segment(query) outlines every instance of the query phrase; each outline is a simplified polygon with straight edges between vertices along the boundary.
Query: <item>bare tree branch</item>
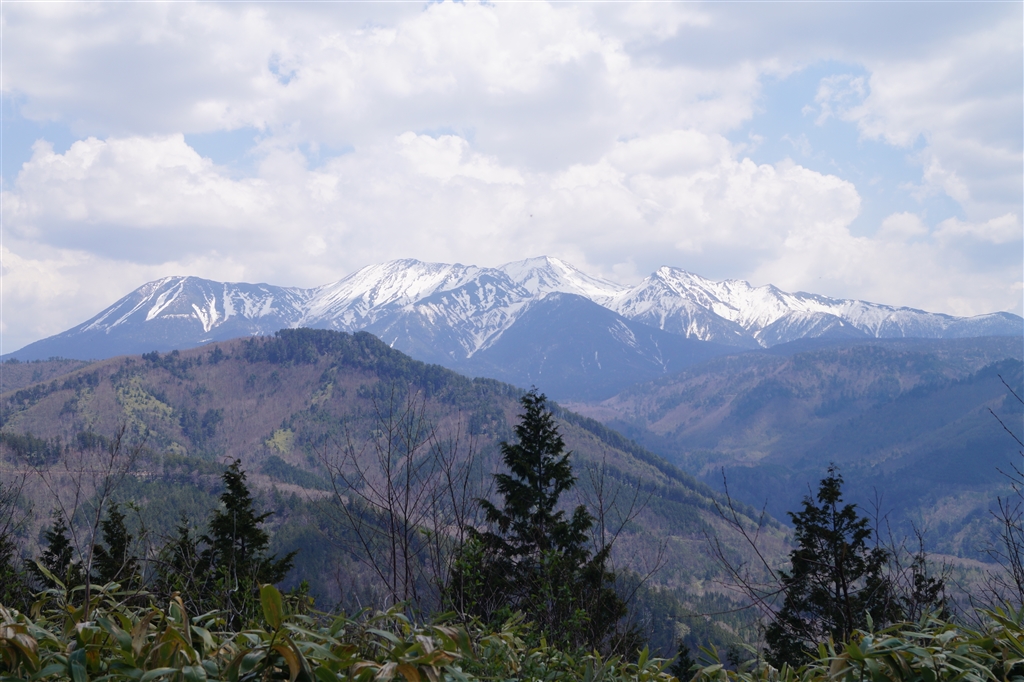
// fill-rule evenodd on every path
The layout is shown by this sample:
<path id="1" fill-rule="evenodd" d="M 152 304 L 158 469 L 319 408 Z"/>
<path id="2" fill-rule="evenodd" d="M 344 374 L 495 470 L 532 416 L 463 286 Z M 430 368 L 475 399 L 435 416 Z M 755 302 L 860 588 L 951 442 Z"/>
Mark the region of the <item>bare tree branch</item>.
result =
<path id="1" fill-rule="evenodd" d="M 63 518 L 71 534 L 75 549 L 83 564 L 85 618 L 90 608 L 93 552 L 99 527 L 107 504 L 124 479 L 133 468 L 144 448 L 145 436 L 133 443 L 128 442 L 128 426 L 123 422 L 115 432 L 103 456 L 91 467 L 85 467 L 85 458 L 96 455 L 84 449 L 74 452 L 81 465 L 76 468 L 72 467 L 72 454 L 70 450 L 65 453 L 59 474 L 60 481 L 53 468 L 45 469 L 41 466 L 36 467 L 36 473 L 50 493 L 54 501 L 55 508 Z M 88 523 L 83 529 L 76 525 L 75 518 L 91 495 L 92 507 Z M 70 489 L 70 499 L 66 499 L 62 492 L 61 482 L 66 482 Z"/>
<path id="2" fill-rule="evenodd" d="M 332 537 L 372 570 L 392 602 L 408 602 L 418 607 L 437 607 L 445 590 L 456 548 L 464 541 L 469 528 L 476 522 L 471 513 L 480 490 L 471 483 L 476 464 L 475 440 L 465 433 L 461 417 L 444 433 L 427 415 L 427 401 L 421 393 L 392 384 L 384 398 L 373 398 L 373 427 L 369 439 L 360 439 L 346 426 L 343 443 L 333 439 L 318 455 L 330 477 L 333 493 L 326 508 L 352 536 L 348 539 Z"/>

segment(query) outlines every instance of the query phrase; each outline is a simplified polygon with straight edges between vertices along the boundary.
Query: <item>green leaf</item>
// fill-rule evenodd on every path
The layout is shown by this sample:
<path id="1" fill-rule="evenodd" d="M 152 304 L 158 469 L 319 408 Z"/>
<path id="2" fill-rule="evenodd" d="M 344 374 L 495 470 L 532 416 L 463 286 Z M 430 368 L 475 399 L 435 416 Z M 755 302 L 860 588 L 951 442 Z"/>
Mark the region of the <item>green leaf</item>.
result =
<path id="1" fill-rule="evenodd" d="M 206 682 L 207 678 L 205 669 L 200 665 L 195 665 L 193 666 L 186 666 L 182 668 L 182 673 L 186 682 Z"/>
<path id="2" fill-rule="evenodd" d="M 338 676 L 326 667 L 321 666 L 316 669 L 315 674 L 316 677 L 319 682 L 338 682 Z"/>
<path id="3" fill-rule="evenodd" d="M 86 651 L 84 648 L 74 650 L 68 658 L 68 668 L 70 676 L 74 682 L 88 682 L 88 676 L 85 663 Z"/>
<path id="4" fill-rule="evenodd" d="M 117 641 L 118 645 L 124 652 L 132 652 L 132 638 L 130 634 L 126 632 L 111 621 L 107 619 L 98 619 L 99 625 Z"/>
<path id="5" fill-rule="evenodd" d="M 163 676 L 178 672 L 178 668 L 162 667 L 148 671 L 141 677 L 139 682 L 149 682 Z"/>
<path id="6" fill-rule="evenodd" d="M 272 585 L 266 584 L 261 586 L 260 591 L 260 595 L 264 616 L 267 621 L 275 631 L 280 628 L 283 621 L 284 613 L 281 593 Z"/>
<path id="7" fill-rule="evenodd" d="M 244 675 L 254 670 L 259 663 L 264 659 L 266 655 L 264 651 L 258 650 L 251 650 L 241 657 L 239 668 L 239 673 Z"/>
<path id="8" fill-rule="evenodd" d="M 403 643 L 399 638 L 392 633 L 382 630 L 368 627 L 367 632 L 374 634 L 387 640 L 396 646 Z"/>
<path id="9" fill-rule="evenodd" d="M 43 679 L 58 673 L 65 669 L 65 665 L 58 663 L 54 663 L 45 667 L 31 676 L 31 680 Z"/>
<path id="10" fill-rule="evenodd" d="M 65 584 L 55 576 L 38 560 L 36 559 L 35 564 L 40 572 L 49 580 L 55 584 L 60 591 L 66 590 Z"/>
<path id="11" fill-rule="evenodd" d="M 88 682 L 88 675 L 85 666 L 78 662 L 73 660 L 69 661 L 70 676 L 73 682 Z"/>
<path id="12" fill-rule="evenodd" d="M 204 651 L 208 653 L 213 651 L 216 647 L 213 637 L 207 629 L 199 626 L 192 626 L 192 630 L 194 634 L 198 635 L 202 642 Z"/>

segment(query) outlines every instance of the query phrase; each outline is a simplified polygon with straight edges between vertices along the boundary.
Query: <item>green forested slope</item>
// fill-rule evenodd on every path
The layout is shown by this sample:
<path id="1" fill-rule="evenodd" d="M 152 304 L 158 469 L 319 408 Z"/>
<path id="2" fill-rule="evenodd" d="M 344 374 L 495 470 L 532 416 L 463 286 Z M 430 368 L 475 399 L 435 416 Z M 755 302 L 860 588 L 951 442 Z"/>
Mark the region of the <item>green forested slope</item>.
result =
<path id="1" fill-rule="evenodd" d="M 326 507 L 349 494 L 333 487 L 326 463 L 343 461 L 372 470 L 390 417 L 411 408 L 432 440 L 419 451 L 425 458 L 432 447 L 441 447 L 460 459 L 476 454 L 472 495 L 487 495 L 490 475 L 498 465 L 497 442 L 509 438 L 519 411 L 519 389 L 491 380 L 465 378 L 443 368 L 414 361 L 366 333 L 351 335 L 327 331 L 289 330 L 275 337 L 230 341 L 187 351 L 119 358 L 98 362 L 45 382 L 0 395 L 2 465 L 6 476 L 32 470 L 25 495 L 37 511 L 35 529 L 45 520 L 54 485 L 67 494 L 75 479 L 64 467 L 88 469 L 101 465 L 103 448 L 122 424 L 134 442 L 145 441 L 142 458 L 114 494 L 116 499 L 137 503 L 139 520 L 154 539 L 170 535 L 177 523 L 201 520 L 215 504 L 223 464 L 239 458 L 272 516 L 275 552 L 300 551 L 289 585 L 308 579 L 322 606 L 367 604 L 376 598 L 372 575 L 353 541 Z M 705 551 L 705 537 L 719 526 L 711 489 L 597 422 L 559 409 L 559 422 L 579 480 L 579 500 L 597 507 L 602 471 L 608 528 L 616 527 L 634 497 L 639 500 L 615 545 L 614 564 L 627 574 L 643 576 L 657 567 L 638 610 L 669 614 L 659 620 L 660 636 L 670 648 L 676 621 L 687 608 L 728 611 L 728 599 L 713 582 L 720 569 Z M 768 550 L 781 558 L 785 547 L 781 527 L 767 530 Z M 51 488 L 38 483 L 38 473 L 50 474 Z M 744 549 L 737 543 L 732 550 L 740 557 Z"/>
<path id="2" fill-rule="evenodd" d="M 930 548 L 978 557 L 987 539 L 985 527 L 989 507 L 1007 486 L 1001 472 L 1020 457 L 1017 446 L 992 415 L 993 411 L 1020 434 L 1024 416 L 1003 381 L 1020 394 L 1022 371 L 1020 339 L 966 339 L 951 341 L 864 343 L 813 349 L 792 354 L 758 353 L 718 359 L 666 379 L 639 385 L 603 403 L 570 407 L 603 421 L 713 485 L 720 485 L 724 468 L 732 494 L 754 505 L 766 503 L 769 512 L 780 517 L 794 508 L 831 462 L 839 465 L 847 482 L 849 496 L 867 510 L 877 498 L 891 520 L 908 528 L 911 521 L 927 533 Z"/>

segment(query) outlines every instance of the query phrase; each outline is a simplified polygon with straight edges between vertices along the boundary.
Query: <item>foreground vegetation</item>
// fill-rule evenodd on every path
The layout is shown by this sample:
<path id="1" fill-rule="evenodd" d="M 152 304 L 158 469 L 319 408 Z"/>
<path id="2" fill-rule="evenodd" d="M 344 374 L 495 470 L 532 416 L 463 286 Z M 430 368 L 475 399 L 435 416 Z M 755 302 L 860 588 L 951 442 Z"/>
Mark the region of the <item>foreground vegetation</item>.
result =
<path id="1" fill-rule="evenodd" d="M 948 622 L 930 615 L 925 617 L 918 623 L 901 623 L 877 632 L 858 630 L 846 642 L 836 643 L 830 640 L 819 645 L 817 655 L 806 664 L 799 666 L 783 665 L 779 669 L 762 660 L 757 660 L 738 670 L 729 670 L 717 662 L 695 671 L 694 679 L 703 682 L 926 682 L 950 681 L 999 682 L 1024 679 L 1024 608 L 1009 608 L 978 612 L 981 627 L 973 628 Z"/>
<path id="2" fill-rule="evenodd" d="M 302 599 L 287 599 L 271 584 L 260 587 L 261 618 L 239 633 L 226 628 L 225 614 L 218 611 L 191 617 L 177 593 L 166 610 L 154 606 L 132 607 L 136 593 L 123 593 L 115 582 L 98 590 L 88 609 L 74 605 L 75 597 L 61 586 L 46 592 L 30 617 L 0 606 L 0 672 L 3 680 L 139 680 L 146 682 L 157 680 L 275 680 L 306 681 L 403 679 L 408 682 L 487 679 L 554 680 L 670 680 L 665 661 L 641 654 L 635 662 L 593 653 L 574 656 L 544 643 L 527 645 L 529 628 L 520 617 L 510 618 L 499 631 L 489 631 L 472 622 L 468 626 L 446 623 L 414 624 L 397 608 L 382 613 L 329 617 L 324 614 L 304 613 Z"/>
<path id="3" fill-rule="evenodd" d="M 86 610 L 62 586 L 46 591 L 29 616 L 0 606 L 0 680 L 129 680 L 145 682 L 160 680 L 197 682 L 208 680 L 371 681 L 470 680 L 669 681 L 677 678 L 666 670 L 667 661 L 649 657 L 645 649 L 634 661 L 592 653 L 571 654 L 543 642 L 529 644 L 529 625 L 512 616 L 500 629 L 450 623 L 414 624 L 398 608 L 381 613 L 331 617 L 306 611 L 302 599 L 289 599 L 269 584 L 260 587 L 261 617 L 241 633 L 225 629 L 224 613 L 190 614 L 177 594 L 166 610 L 152 606 L 132 607 L 139 594 L 121 592 L 119 584 L 111 583 L 97 590 Z M 982 626 L 972 629 L 928 616 L 916 624 L 900 624 L 878 632 L 855 631 L 847 643 L 821 643 L 816 657 L 799 667 L 783 664 L 779 669 L 758 658 L 737 670 L 727 669 L 717 658 L 717 651 L 707 649 L 704 664 L 672 671 L 698 682 L 933 682 L 939 681 L 1006 682 L 1024 679 L 1024 608 L 982 612 Z"/>

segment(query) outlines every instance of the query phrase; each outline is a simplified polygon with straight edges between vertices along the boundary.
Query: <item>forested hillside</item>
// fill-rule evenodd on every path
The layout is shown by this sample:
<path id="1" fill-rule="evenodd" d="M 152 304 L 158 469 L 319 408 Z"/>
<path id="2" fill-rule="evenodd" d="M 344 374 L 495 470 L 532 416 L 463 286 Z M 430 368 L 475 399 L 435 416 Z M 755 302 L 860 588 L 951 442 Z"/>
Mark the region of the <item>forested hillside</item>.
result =
<path id="1" fill-rule="evenodd" d="M 464 500 L 491 494 L 491 474 L 498 469 L 497 443 L 510 438 L 519 413 L 520 390 L 492 380 L 468 379 L 440 367 L 414 361 L 365 332 L 352 335 L 322 330 L 291 330 L 267 337 L 221 343 L 187 351 L 118 358 L 94 363 L 51 380 L 6 392 L 2 397 L 2 448 L 5 477 L 30 472 L 23 496 L 36 512 L 26 543 L 31 546 L 57 495 L 86 509 L 96 492 L 83 473 L 101 469 L 112 439 L 123 425 L 125 442 L 142 444 L 138 460 L 113 493 L 113 500 L 137 505 L 134 522 L 154 539 L 171 537 L 183 521 L 197 526 L 216 506 L 225 464 L 237 459 L 269 511 L 273 550 L 282 556 L 296 550 L 299 557 L 284 586 L 307 581 L 320 606 L 371 604 L 382 595 L 366 555 L 344 521 L 355 492 L 367 495 L 410 472 L 385 469 L 398 455 L 429 464 L 416 472 L 411 488 L 420 501 L 402 513 L 429 516 L 439 493 L 437 471 L 446 467 L 466 473 Z M 625 581 L 649 580 L 637 594 L 638 617 L 663 649 L 672 649 L 678 626 L 686 632 L 714 630 L 714 623 L 685 621 L 686 610 L 728 612 L 735 603 L 712 581 L 722 570 L 706 552 L 706 537 L 722 525 L 714 507 L 715 493 L 670 464 L 596 422 L 555 407 L 579 485 L 567 505 L 582 503 L 591 508 L 609 537 L 620 530 L 610 559 Z M 781 558 L 785 548 L 781 526 L 765 528 L 768 551 Z M 744 617 L 726 614 L 718 618 L 734 633 Z M 747 549 L 733 542 L 732 550 L 738 558 Z M 731 636 L 723 629 L 711 639 Z"/>
<path id="2" fill-rule="evenodd" d="M 804 341 L 786 354 L 784 348 L 712 360 L 667 378 L 639 385 L 601 403 L 572 405 L 573 409 L 599 419 L 718 488 L 725 472 L 731 494 L 780 517 L 794 508 L 831 463 L 839 464 L 847 481 L 849 495 L 866 510 L 878 499 L 890 520 L 908 531 L 910 522 L 926 532 L 931 549 L 978 558 L 991 538 L 990 508 L 1007 487 L 1004 471 L 1020 458 L 1016 442 L 1003 430 L 994 413 L 1019 434 L 1024 416 L 1010 389 L 1021 395 L 1022 373 L 1020 338 L 992 338 L 937 341 L 911 340 L 817 347 Z"/>

